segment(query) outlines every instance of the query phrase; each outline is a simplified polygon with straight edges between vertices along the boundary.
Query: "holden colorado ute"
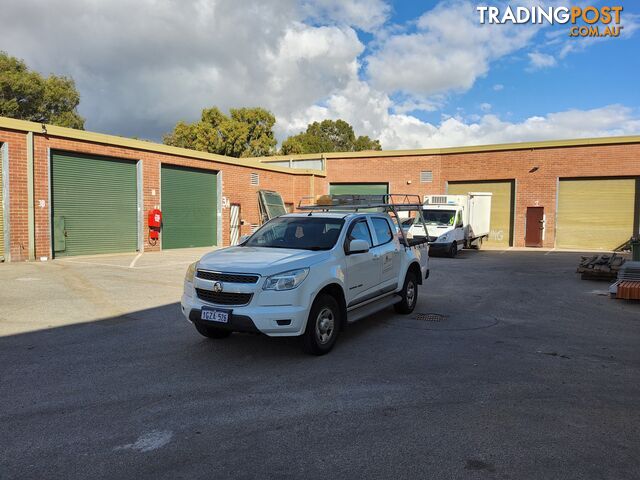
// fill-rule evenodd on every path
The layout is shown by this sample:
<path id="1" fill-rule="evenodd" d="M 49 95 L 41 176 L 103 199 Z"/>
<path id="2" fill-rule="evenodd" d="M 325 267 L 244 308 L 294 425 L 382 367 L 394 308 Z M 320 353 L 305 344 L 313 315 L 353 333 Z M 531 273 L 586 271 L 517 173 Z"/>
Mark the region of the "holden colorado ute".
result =
<path id="1" fill-rule="evenodd" d="M 198 332 L 206 337 L 220 339 L 227 337 L 233 332 L 253 332 L 275 337 L 284 336 L 300 336 L 304 351 L 321 356 L 331 350 L 341 330 L 348 324 L 392 305 L 398 313 L 408 314 L 414 310 L 418 296 L 418 285 L 428 277 L 428 242 L 407 240 L 387 213 L 322 211 L 318 212 L 287 214 L 270 220 L 240 245 L 213 251 L 189 266 L 184 282 L 184 293 L 181 300 L 182 313 L 195 327 Z"/>

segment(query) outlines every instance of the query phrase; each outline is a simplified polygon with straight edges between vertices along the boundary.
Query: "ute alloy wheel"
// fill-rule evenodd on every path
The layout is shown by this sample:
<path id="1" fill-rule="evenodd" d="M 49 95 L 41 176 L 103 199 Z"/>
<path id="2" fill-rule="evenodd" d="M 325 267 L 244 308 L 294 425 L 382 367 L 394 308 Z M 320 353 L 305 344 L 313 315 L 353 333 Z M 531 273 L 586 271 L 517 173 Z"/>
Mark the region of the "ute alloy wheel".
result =
<path id="1" fill-rule="evenodd" d="M 418 281 L 415 273 L 409 270 L 406 275 L 404 286 L 401 292 L 402 300 L 394 305 L 395 312 L 406 314 L 413 312 L 417 303 L 418 293 Z"/>
<path id="2" fill-rule="evenodd" d="M 326 294 L 321 294 L 316 298 L 311 309 L 304 334 L 302 336 L 302 344 L 303 350 L 307 353 L 315 355 L 322 355 L 327 353 L 333 348 L 338 336 L 342 319 L 342 313 L 338 303 L 333 296 Z"/>

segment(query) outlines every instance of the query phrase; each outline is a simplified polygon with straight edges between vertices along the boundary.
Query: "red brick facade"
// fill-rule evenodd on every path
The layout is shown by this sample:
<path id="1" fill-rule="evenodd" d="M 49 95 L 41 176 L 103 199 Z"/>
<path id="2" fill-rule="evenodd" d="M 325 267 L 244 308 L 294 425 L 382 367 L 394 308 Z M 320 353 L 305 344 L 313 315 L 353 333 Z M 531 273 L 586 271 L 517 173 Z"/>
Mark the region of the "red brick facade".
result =
<path id="1" fill-rule="evenodd" d="M 250 233 L 251 224 L 260 224 L 257 191 L 261 189 L 275 190 L 281 193 L 285 202 L 296 203 L 300 197 L 310 195 L 314 176 L 294 171 L 290 173 L 270 170 L 268 165 L 258 168 L 161 153 L 106 144 L 44 135 L 36 133 L 34 137 L 34 188 L 35 220 L 35 258 L 46 257 L 51 259 L 51 230 L 49 200 L 49 173 L 50 151 L 59 151 L 81 153 L 141 161 L 143 181 L 143 213 L 160 204 L 160 164 L 171 164 L 218 171 L 221 178 L 222 188 L 221 195 L 231 203 L 241 204 L 241 218 L 246 222 L 241 228 L 241 235 Z M 27 133 L 0 128 L 0 142 L 7 148 L 9 160 L 9 190 L 10 261 L 28 261 L 29 249 L 28 220 L 27 161 Z M 222 235 L 223 245 L 229 245 L 229 208 L 222 208 Z M 160 250 L 160 245 L 149 243 L 147 219 L 144 214 L 144 251 Z M 250 173 L 259 173 L 259 186 L 251 186 Z"/>
<path id="2" fill-rule="evenodd" d="M 530 206 L 542 206 L 546 215 L 546 233 L 543 246 L 551 248 L 555 246 L 555 234 L 557 187 L 559 179 L 579 177 L 640 177 L 640 143 L 627 144 L 574 146 L 496 151 L 474 152 L 413 156 L 375 156 L 367 158 L 337 158 L 337 154 L 326 161 L 327 175 L 322 181 L 321 193 L 328 193 L 328 182 L 389 182 L 389 193 L 441 194 L 446 191 L 447 182 L 464 181 L 515 180 L 514 247 L 524 247 L 526 209 Z M 420 183 L 420 172 L 424 170 L 433 171 L 433 183 Z"/>
<path id="3" fill-rule="evenodd" d="M 446 192 L 447 181 L 515 180 L 514 246 L 524 246 L 524 230 L 527 206 L 542 206 L 545 210 L 547 225 L 544 247 L 554 247 L 558 179 L 577 177 L 640 177 L 640 142 L 604 144 L 599 145 L 592 141 L 585 145 L 503 149 L 449 153 L 418 153 L 349 158 L 333 154 L 326 161 L 326 173 L 273 168 L 255 161 L 248 165 L 236 164 L 196 157 L 185 150 L 175 150 L 171 153 L 158 152 L 158 145 L 150 144 L 147 150 L 141 141 L 134 146 L 116 145 L 108 142 L 96 141 L 99 135 L 87 134 L 93 139 L 69 138 L 63 135 L 49 135 L 35 131 L 34 136 L 34 182 L 35 258 L 51 257 L 51 230 L 49 200 L 49 164 L 51 151 L 75 152 L 140 161 L 142 166 L 144 213 L 160 204 L 160 166 L 164 163 L 219 171 L 222 187 L 221 195 L 230 203 L 241 204 L 241 217 L 245 222 L 240 234 L 250 233 L 251 224 L 260 224 L 257 196 L 258 189 L 276 190 L 281 193 L 285 202 L 296 204 L 301 197 L 328 193 L 328 184 L 340 182 L 372 182 L 389 183 L 391 193 L 437 194 Z M 27 131 L 0 127 L 0 141 L 7 150 L 9 163 L 9 196 L 8 215 L 10 227 L 10 261 L 28 261 L 29 243 L 27 173 Z M 222 211 L 222 245 L 229 245 L 229 210 L 226 206 Z M 144 251 L 152 251 L 161 248 L 149 242 L 146 218 L 144 214 Z M 420 171 L 431 170 L 434 180 L 429 183 L 420 183 Z M 251 186 L 250 179 L 251 173 L 259 173 L 259 186 Z"/>

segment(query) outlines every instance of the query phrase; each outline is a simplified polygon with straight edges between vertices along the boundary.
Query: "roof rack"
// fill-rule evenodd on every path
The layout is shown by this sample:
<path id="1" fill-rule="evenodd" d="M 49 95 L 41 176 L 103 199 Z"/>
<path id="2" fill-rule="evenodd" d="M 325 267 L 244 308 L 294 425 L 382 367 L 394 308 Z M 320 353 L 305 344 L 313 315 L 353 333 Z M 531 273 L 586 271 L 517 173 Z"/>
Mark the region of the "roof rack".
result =
<path id="1" fill-rule="evenodd" d="M 323 195 L 319 197 L 304 197 L 299 201 L 298 210 L 303 211 L 309 211 L 309 216 L 314 212 L 329 212 L 333 211 L 348 212 L 357 212 L 361 210 L 375 210 L 386 213 L 394 217 L 398 227 L 398 232 L 405 246 L 411 246 L 412 244 L 407 237 L 406 233 L 402 227 L 402 220 L 399 216 L 399 212 L 416 211 L 415 222 L 421 222 L 428 242 L 428 230 L 422 213 L 423 207 L 420 196 L 416 194 L 375 194 L 373 195 Z"/>
<path id="2" fill-rule="evenodd" d="M 305 211 L 358 211 L 361 209 L 385 209 L 381 211 L 391 211 L 392 208 L 398 211 L 410 211 L 422 209 L 423 205 L 419 195 L 409 194 L 373 194 L 371 195 L 325 195 L 318 197 L 303 197 L 299 202 L 298 209 Z M 306 200 L 315 203 L 304 203 Z"/>

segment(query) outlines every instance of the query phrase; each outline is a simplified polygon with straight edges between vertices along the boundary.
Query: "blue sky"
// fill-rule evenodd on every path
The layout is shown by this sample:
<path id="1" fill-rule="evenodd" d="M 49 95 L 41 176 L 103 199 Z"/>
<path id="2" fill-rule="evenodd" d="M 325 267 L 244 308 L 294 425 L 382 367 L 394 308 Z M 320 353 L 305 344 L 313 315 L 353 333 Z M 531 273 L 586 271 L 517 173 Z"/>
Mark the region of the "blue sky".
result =
<path id="1" fill-rule="evenodd" d="M 633 34 L 594 42 L 580 38 L 565 39 L 569 25 L 547 26 L 534 36 L 527 47 L 492 62 L 490 71 L 476 80 L 472 88 L 464 92 L 450 93 L 444 106 L 436 112 L 410 111 L 412 115 L 426 121 L 437 122 L 441 115 L 475 114 L 483 115 L 490 104 L 492 112 L 514 121 L 520 121 L 532 116 L 573 109 L 588 110 L 611 104 L 625 105 L 637 110 L 640 106 L 640 35 L 634 32 L 640 19 L 640 4 L 636 2 L 625 2 L 621 25 L 632 26 Z M 397 0 L 389 3 L 391 7 L 388 23 L 403 26 L 409 32 L 415 31 L 414 20 L 442 2 Z M 531 63 L 527 53 L 537 52 L 554 57 L 556 65 L 544 68 L 531 68 Z M 359 38 L 366 44 L 375 42 L 375 36 L 367 32 L 359 31 Z M 577 51 L 561 56 L 562 46 L 573 43 Z M 550 34 L 562 32 L 563 43 L 550 43 Z M 582 3 L 599 7 L 614 4 L 600 1 Z M 477 5 L 501 5 L 501 2 L 478 2 Z M 556 2 L 559 5 L 570 6 L 578 3 Z"/>
<path id="2" fill-rule="evenodd" d="M 568 26 L 481 25 L 473 0 L 435 1 L 347 0 L 180 0 L 109 0 L 66 0 L 60 3 L 23 0 L 4 5 L 1 49 L 24 60 L 39 72 L 72 75 L 81 93 L 80 113 L 85 116 L 87 130 L 158 140 L 179 121 L 197 121 L 202 109 L 216 105 L 224 110 L 245 106 L 262 106 L 273 112 L 277 119 L 275 130 L 279 140 L 303 130 L 311 121 L 340 118 L 352 123 L 357 133 L 380 139 L 384 149 L 420 148 L 569 138 L 640 134 L 640 57 L 640 4 L 626 1 L 622 15 L 623 35 L 616 39 L 596 40 L 568 37 Z M 574 4 L 604 6 L 605 2 L 546 0 L 547 4 L 570 6 Z M 487 4 L 500 7 L 539 4 L 533 0 L 499 1 Z"/>

